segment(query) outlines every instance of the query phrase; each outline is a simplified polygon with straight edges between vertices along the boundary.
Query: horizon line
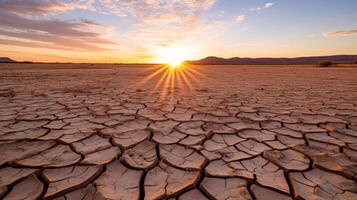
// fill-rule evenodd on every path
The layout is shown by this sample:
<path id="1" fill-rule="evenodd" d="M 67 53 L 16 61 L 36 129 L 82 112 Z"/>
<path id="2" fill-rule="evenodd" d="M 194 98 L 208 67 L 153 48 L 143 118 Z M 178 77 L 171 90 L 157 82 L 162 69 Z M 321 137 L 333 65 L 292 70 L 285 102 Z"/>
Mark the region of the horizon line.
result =
<path id="1" fill-rule="evenodd" d="M 12 60 L 15 62 L 1 62 L 0 60 L 0 63 L 23 63 L 44 64 L 111 64 L 132 65 L 165 65 L 169 63 L 158 63 L 142 62 L 144 63 L 136 62 L 63 62 L 53 61 L 55 62 L 47 61 L 35 61 L 21 60 L 23 61 L 14 60 L 10 57 L 0 57 L 1 58 L 7 58 Z M 223 59 L 227 60 L 235 58 L 246 59 L 287 59 L 308 58 L 324 57 L 343 56 L 357 56 L 357 54 L 331 54 L 329 55 L 318 55 L 308 56 L 288 57 L 241 57 L 237 56 L 231 57 L 208 56 L 195 60 L 184 60 L 182 63 L 198 62 L 204 59 L 209 58 L 214 58 Z"/>

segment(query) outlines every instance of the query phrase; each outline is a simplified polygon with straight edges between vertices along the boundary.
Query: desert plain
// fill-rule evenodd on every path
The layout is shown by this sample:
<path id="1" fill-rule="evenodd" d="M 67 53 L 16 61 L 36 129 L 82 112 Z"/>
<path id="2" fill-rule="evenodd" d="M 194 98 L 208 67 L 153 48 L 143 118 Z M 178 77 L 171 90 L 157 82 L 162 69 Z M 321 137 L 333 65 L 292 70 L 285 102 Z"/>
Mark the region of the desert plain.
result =
<path id="1" fill-rule="evenodd" d="M 158 199 L 196 200 L 212 199 L 225 200 L 242 199 L 276 200 L 301 199 L 357 199 L 357 68 L 352 66 L 324 68 L 309 66 L 189 66 L 185 68 L 169 70 L 162 66 L 146 65 L 55 64 L 0 64 L 0 199 L 42 199 L 75 200 L 109 199 L 113 200 Z"/>

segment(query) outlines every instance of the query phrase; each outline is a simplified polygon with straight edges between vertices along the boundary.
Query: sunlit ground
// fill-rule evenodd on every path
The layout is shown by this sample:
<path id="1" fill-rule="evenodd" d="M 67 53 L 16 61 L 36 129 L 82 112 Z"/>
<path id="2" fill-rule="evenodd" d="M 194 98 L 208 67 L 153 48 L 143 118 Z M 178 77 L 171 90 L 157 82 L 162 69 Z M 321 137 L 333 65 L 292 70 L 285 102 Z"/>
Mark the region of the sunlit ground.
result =
<path id="1" fill-rule="evenodd" d="M 139 87 L 143 86 L 147 83 L 153 81 L 157 81 L 154 84 L 154 88 L 152 88 L 152 92 L 160 91 L 160 99 L 165 99 L 168 97 L 173 96 L 176 92 L 185 93 L 189 93 L 194 94 L 195 92 L 193 89 L 193 84 L 198 83 L 199 79 L 205 76 L 199 72 L 199 67 L 194 65 L 188 64 L 184 62 L 175 63 L 177 62 L 172 62 L 170 63 L 159 66 L 156 66 L 154 72 L 147 76 L 141 81 L 138 83 Z"/>

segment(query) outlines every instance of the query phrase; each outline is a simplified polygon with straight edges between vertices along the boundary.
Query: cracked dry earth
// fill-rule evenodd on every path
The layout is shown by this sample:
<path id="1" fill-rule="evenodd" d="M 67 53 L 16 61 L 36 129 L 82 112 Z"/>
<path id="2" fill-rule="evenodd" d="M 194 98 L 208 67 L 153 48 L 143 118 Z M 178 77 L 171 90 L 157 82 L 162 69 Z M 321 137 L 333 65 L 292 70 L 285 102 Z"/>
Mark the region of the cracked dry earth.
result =
<path id="1" fill-rule="evenodd" d="M 128 200 L 141 199 L 174 199 L 183 200 L 216 199 L 220 200 L 233 199 L 245 200 L 252 199 L 273 200 L 304 199 L 357 199 L 357 68 L 270 67 L 216 66 L 206 66 L 196 67 L 197 73 L 186 74 L 190 85 L 178 76 L 175 80 L 158 83 L 163 76 L 159 75 L 142 84 L 138 84 L 146 77 L 153 73 L 156 68 L 140 66 L 29 65 L 14 65 L 0 66 L 0 199 L 27 199 L 87 200 L 96 199 Z"/>

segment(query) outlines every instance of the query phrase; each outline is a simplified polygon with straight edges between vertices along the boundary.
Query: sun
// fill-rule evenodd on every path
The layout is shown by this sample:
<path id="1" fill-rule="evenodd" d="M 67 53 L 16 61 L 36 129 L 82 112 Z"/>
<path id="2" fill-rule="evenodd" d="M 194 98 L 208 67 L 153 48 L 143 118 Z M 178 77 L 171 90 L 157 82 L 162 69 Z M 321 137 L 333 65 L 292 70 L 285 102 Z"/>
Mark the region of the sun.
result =
<path id="1" fill-rule="evenodd" d="M 167 60 L 167 64 L 169 65 L 169 67 L 174 69 L 181 66 L 181 65 L 184 60 L 176 58 L 173 58 L 168 61 Z"/>
<path id="2" fill-rule="evenodd" d="M 191 55 L 191 51 L 189 48 L 181 46 L 176 45 L 172 45 L 172 46 L 158 48 L 157 51 L 157 56 L 160 63 L 164 63 L 169 65 L 168 66 L 172 69 L 175 69 L 181 66 L 184 61 L 188 59 Z"/>

